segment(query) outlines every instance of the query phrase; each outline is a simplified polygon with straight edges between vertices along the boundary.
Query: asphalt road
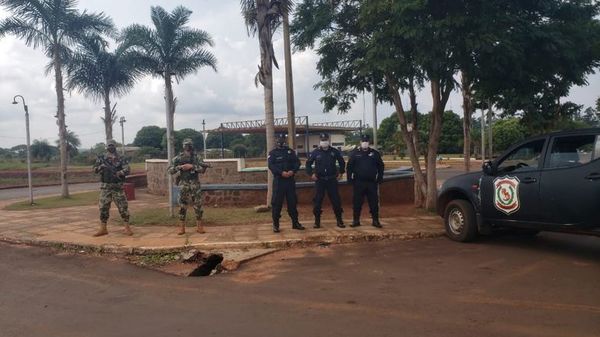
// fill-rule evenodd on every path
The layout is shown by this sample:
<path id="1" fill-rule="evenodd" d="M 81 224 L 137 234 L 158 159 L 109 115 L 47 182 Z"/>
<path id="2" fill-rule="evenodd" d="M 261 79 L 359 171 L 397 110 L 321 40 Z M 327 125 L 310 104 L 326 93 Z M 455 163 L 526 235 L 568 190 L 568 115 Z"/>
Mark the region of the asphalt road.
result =
<path id="1" fill-rule="evenodd" d="M 13 189 L 6 189 L 0 190 L 0 200 L 18 199 L 21 198 L 25 199 L 29 198 L 29 188 L 15 188 Z M 33 187 L 34 202 L 36 197 L 60 194 L 61 192 L 61 188 L 58 184 L 53 186 Z M 99 188 L 100 184 L 98 183 L 79 183 L 77 184 L 69 184 L 69 192 L 78 192 L 82 191 L 95 190 Z"/>
<path id="2" fill-rule="evenodd" d="M 4 337 L 25 336 L 161 336 L 412 336 L 545 336 L 600 336 L 600 239 L 559 234 L 542 234 L 534 239 L 505 236 L 488 239 L 472 244 L 459 244 L 443 238 L 398 242 L 384 242 L 289 250 L 254 260 L 234 273 L 201 278 L 180 278 L 135 267 L 124 262 L 84 256 L 55 255 L 46 249 L 0 244 L 0 335 Z"/>

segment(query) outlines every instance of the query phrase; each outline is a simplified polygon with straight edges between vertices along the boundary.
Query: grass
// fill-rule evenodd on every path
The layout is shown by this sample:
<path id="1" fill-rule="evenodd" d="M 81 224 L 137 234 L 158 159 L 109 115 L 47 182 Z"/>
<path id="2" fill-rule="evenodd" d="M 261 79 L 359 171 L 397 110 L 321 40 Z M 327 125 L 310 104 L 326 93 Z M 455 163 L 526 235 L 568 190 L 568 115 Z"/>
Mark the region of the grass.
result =
<path id="1" fill-rule="evenodd" d="M 34 199 L 35 205 L 30 205 L 28 201 L 17 202 L 6 206 L 4 209 L 14 211 L 25 211 L 39 209 L 51 209 L 78 206 L 85 206 L 97 204 L 99 193 L 95 191 L 72 194 L 69 198 L 63 198 L 59 196 Z"/>
<path id="2" fill-rule="evenodd" d="M 271 221 L 271 213 L 258 213 L 252 208 L 212 208 L 204 207 L 203 224 L 215 225 L 246 224 L 266 222 Z M 178 208 L 175 206 L 175 217 L 170 218 L 168 208 L 152 208 L 133 211 L 131 215 L 131 223 L 138 226 L 167 225 L 176 225 L 178 222 L 177 214 Z M 195 215 L 193 209 L 189 208 L 186 219 L 186 226 L 195 226 Z"/>
<path id="3" fill-rule="evenodd" d="M 27 168 L 27 164 L 26 162 L 14 161 L 2 161 L 4 162 L 0 162 L 0 170 L 26 170 Z M 32 169 L 47 168 L 45 167 L 57 166 L 51 163 L 45 162 L 43 163 L 32 163 Z"/>

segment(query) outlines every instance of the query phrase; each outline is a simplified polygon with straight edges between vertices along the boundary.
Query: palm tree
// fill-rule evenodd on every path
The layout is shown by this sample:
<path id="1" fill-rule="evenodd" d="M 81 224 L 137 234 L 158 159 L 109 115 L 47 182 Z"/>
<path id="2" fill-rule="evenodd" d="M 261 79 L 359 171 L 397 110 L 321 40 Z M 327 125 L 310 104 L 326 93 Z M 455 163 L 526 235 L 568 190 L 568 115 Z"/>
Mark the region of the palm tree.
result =
<path id="1" fill-rule="evenodd" d="M 85 11 L 81 13 L 76 9 L 77 1 L 73 0 L 0 0 L 0 5 L 6 8 L 12 16 L 0 22 L 0 37 L 11 34 L 25 41 L 26 45 L 35 48 L 42 47 L 45 53 L 51 60 L 47 68 L 47 72 L 54 70 L 57 101 L 57 112 L 56 116 L 58 120 L 60 148 L 61 194 L 64 198 L 69 196 L 67 178 L 67 153 L 65 113 L 63 86 L 63 65 L 71 54 L 70 48 L 78 43 L 86 34 L 95 33 L 99 34 L 113 30 L 112 20 L 102 13 L 90 14 Z"/>
<path id="2" fill-rule="evenodd" d="M 111 95 L 120 97 L 128 93 L 142 73 L 135 63 L 136 55 L 120 45 L 112 52 L 107 49 L 107 42 L 98 36 L 91 36 L 82 42 L 67 66 L 68 74 L 67 87 L 70 91 L 74 89 L 95 101 L 104 101 L 104 115 L 103 120 L 105 128 L 106 142 L 113 138 L 113 125 L 115 121 L 115 106 L 111 106 Z"/>
<path id="3" fill-rule="evenodd" d="M 258 66 L 259 70 L 255 78 L 255 83 L 258 87 L 259 82 L 263 85 L 264 93 L 267 152 L 274 148 L 274 118 L 272 66 L 274 65 L 278 68 L 273 47 L 272 38 L 275 31 L 281 22 L 284 11 L 289 11 L 293 1 L 288 0 L 241 0 L 242 13 L 249 35 L 258 35 L 261 60 L 261 64 Z M 269 205 L 272 193 L 272 186 L 273 176 L 269 171 L 268 179 L 267 205 Z"/>
<path id="4" fill-rule="evenodd" d="M 152 6 L 151 11 L 151 18 L 155 29 L 135 24 L 127 27 L 122 34 L 123 48 L 132 48 L 140 56 L 140 65 L 145 72 L 153 76 L 164 78 L 167 124 L 168 157 L 169 161 L 173 158 L 174 150 L 174 117 L 176 101 L 173 94 L 172 83 L 172 77 L 179 81 L 189 74 L 196 73 L 200 68 L 208 66 L 216 71 L 216 57 L 204 47 L 213 46 L 214 42 L 209 34 L 202 30 L 186 27 L 192 11 L 182 6 L 178 6 L 170 13 L 159 6 Z"/>
<path id="5" fill-rule="evenodd" d="M 78 154 L 78 149 L 81 145 L 81 140 L 80 142 L 79 136 L 76 135 L 75 132 L 71 131 L 68 130 L 66 135 L 67 151 L 68 154 L 70 159 Z M 60 145 L 60 140 L 56 140 L 57 146 Z"/>

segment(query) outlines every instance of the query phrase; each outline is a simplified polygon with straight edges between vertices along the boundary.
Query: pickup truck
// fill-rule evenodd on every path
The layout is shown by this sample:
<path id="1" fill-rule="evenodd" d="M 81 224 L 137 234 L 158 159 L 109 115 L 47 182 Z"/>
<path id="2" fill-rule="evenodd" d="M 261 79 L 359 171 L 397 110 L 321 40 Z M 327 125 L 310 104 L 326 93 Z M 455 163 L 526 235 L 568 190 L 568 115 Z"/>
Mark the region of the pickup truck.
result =
<path id="1" fill-rule="evenodd" d="M 513 146 L 493 161 L 485 161 L 480 172 L 459 175 L 445 181 L 439 192 L 436 212 L 444 219 L 447 236 L 452 240 L 465 242 L 474 240 L 479 234 L 491 234 L 496 228 L 515 228 L 519 231 L 535 235 L 540 231 L 556 231 L 600 236 L 600 128 L 594 128 L 558 132 L 534 137 Z"/>

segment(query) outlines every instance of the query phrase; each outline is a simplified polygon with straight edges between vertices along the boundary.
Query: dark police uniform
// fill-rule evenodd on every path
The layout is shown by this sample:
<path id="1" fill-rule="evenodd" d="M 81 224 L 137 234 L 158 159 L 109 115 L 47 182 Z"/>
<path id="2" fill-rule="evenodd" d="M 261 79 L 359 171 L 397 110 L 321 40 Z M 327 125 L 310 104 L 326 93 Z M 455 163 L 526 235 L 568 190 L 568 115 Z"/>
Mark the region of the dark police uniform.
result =
<path id="1" fill-rule="evenodd" d="M 380 154 L 378 151 L 369 147 L 365 149 L 358 148 L 350 154 L 347 167 L 347 172 L 348 182 L 353 183 L 353 222 L 352 226 L 360 226 L 360 215 L 365 195 L 367 198 L 374 226 L 380 227 L 379 220 L 379 201 L 378 184 L 383 181 L 384 168 L 384 164 Z"/>
<path id="2" fill-rule="evenodd" d="M 283 172 L 290 171 L 297 173 L 300 167 L 300 161 L 295 152 L 295 151 L 286 146 L 281 146 L 269 152 L 268 159 L 268 166 L 274 177 L 273 184 L 273 192 L 271 201 L 273 225 L 273 230 L 277 232 L 279 228 L 279 221 L 280 220 L 284 197 L 287 202 L 287 211 L 292 221 L 292 227 L 295 229 L 304 229 L 300 224 L 298 220 L 297 201 L 295 182 L 294 176 L 288 177 L 281 176 Z"/>
<path id="3" fill-rule="evenodd" d="M 320 217 L 322 212 L 321 208 L 325 193 L 327 192 L 337 220 L 338 227 L 344 227 L 342 219 L 342 214 L 343 210 L 341 206 L 341 200 L 339 194 L 337 176 L 345 173 L 345 162 L 339 150 L 330 146 L 326 149 L 319 147 L 312 152 L 306 163 L 306 171 L 310 177 L 315 173 L 317 177 L 315 184 L 315 196 L 313 200 L 313 211 L 315 218 L 315 227 L 320 228 Z M 336 161 L 339 166 L 336 166 Z"/>

